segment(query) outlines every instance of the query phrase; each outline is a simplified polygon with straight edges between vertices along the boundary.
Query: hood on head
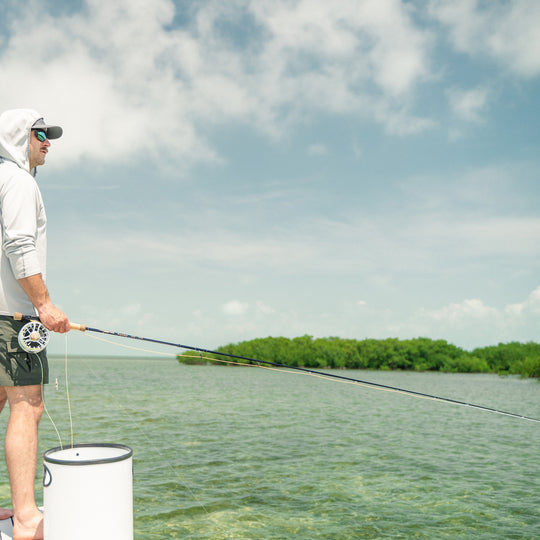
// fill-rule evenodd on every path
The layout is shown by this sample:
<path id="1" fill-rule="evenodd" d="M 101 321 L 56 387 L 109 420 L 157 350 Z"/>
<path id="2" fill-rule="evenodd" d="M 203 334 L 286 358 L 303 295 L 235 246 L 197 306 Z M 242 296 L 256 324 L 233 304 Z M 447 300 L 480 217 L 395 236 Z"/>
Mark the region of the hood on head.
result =
<path id="1" fill-rule="evenodd" d="M 3 112 L 0 116 L 0 158 L 15 162 L 18 166 L 29 172 L 29 142 L 31 129 L 34 123 L 42 117 L 39 113 L 31 109 L 13 109 Z"/>

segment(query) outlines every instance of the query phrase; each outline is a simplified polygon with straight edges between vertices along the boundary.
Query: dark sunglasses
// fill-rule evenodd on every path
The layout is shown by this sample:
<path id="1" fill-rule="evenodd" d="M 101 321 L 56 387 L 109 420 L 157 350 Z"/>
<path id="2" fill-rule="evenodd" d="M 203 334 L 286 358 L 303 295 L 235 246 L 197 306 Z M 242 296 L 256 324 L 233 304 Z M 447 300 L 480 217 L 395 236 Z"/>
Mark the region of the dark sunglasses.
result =
<path id="1" fill-rule="evenodd" d="M 44 142 L 47 138 L 47 134 L 45 131 L 41 130 L 33 130 L 34 134 L 35 132 L 36 137 L 40 142 Z"/>

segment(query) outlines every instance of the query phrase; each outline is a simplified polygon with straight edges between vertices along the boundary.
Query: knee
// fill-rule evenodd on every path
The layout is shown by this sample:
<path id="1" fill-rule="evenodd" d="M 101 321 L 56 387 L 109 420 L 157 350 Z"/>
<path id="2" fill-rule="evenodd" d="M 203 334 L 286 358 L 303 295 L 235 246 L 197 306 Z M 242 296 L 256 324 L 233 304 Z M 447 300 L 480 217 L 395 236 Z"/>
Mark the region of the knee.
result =
<path id="1" fill-rule="evenodd" d="M 10 408 L 10 418 L 21 418 L 32 419 L 37 423 L 41 418 L 44 408 L 44 406 L 41 394 L 41 389 L 35 389 L 31 387 L 11 387 L 7 389 L 7 396 Z"/>
<path id="2" fill-rule="evenodd" d="M 25 404 L 14 407 L 10 405 L 10 415 L 9 420 L 12 422 L 23 422 L 29 424 L 33 424 L 37 425 L 40 422 L 44 407 L 43 408 L 43 403 L 34 403 L 30 404 L 26 403 Z"/>
<path id="3" fill-rule="evenodd" d="M 43 413 L 44 409 L 44 405 L 43 401 L 39 401 L 41 402 L 33 407 L 34 413 L 35 418 L 37 422 L 39 422 Z"/>
<path id="4" fill-rule="evenodd" d="M 43 413 L 44 409 L 44 405 L 43 400 L 39 399 L 35 399 L 37 400 L 32 400 L 27 408 L 27 413 L 33 417 L 36 423 L 39 423 Z"/>

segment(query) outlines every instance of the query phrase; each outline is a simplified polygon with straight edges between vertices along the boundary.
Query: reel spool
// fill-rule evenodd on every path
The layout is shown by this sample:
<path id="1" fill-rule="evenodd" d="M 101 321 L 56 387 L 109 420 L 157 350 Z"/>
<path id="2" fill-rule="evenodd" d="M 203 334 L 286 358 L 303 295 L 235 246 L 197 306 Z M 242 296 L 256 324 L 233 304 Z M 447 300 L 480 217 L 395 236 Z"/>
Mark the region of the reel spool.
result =
<path id="1" fill-rule="evenodd" d="M 23 350 L 29 353 L 39 353 L 46 347 L 49 341 L 50 334 L 46 327 L 40 321 L 30 321 L 23 326 L 19 332 L 18 337 L 18 343 Z"/>

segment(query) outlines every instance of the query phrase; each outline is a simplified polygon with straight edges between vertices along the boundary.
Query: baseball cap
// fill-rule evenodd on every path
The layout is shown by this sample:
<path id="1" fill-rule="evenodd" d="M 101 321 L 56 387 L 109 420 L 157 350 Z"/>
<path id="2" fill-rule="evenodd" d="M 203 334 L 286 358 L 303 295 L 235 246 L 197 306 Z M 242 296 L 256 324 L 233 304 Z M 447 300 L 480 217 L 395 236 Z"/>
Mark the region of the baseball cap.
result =
<path id="1" fill-rule="evenodd" d="M 46 130 L 47 138 L 51 140 L 60 138 L 63 133 L 63 129 L 59 126 L 55 126 L 46 124 L 42 118 L 40 118 L 32 125 L 32 129 L 41 129 Z"/>

